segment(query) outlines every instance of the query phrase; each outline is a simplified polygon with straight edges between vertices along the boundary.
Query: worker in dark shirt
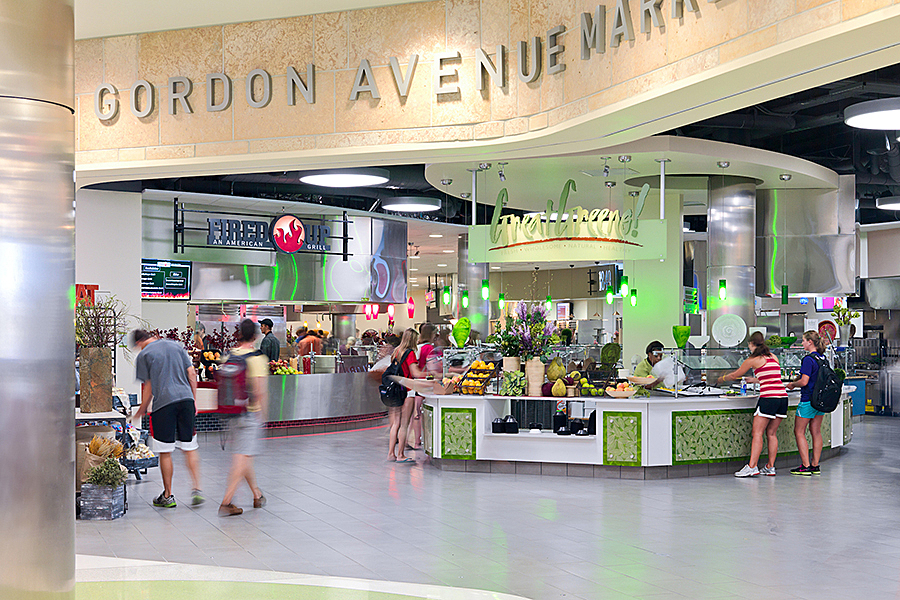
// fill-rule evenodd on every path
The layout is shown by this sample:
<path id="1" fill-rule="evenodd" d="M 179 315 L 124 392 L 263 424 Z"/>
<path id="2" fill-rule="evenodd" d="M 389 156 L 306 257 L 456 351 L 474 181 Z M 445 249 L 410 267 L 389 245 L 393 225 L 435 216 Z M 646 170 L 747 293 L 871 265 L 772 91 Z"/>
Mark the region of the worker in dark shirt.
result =
<path id="1" fill-rule="evenodd" d="M 276 336 L 271 332 L 274 324 L 271 319 L 266 318 L 259 321 L 260 329 L 264 336 L 260 344 L 260 351 L 267 356 L 269 361 L 278 361 L 280 354 L 280 344 Z"/>

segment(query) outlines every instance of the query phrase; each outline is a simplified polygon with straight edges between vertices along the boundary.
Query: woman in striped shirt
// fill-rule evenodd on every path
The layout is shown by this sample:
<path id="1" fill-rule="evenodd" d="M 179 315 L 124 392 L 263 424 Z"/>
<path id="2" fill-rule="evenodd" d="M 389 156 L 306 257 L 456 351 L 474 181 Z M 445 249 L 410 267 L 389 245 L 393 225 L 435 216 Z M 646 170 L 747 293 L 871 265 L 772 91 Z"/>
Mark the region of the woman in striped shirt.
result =
<path id="1" fill-rule="evenodd" d="M 719 378 L 719 383 L 739 379 L 752 368 L 756 377 L 748 377 L 747 381 L 752 383 L 760 382 L 760 397 L 753 418 L 751 452 L 749 463 L 734 475 L 737 477 L 747 477 L 759 474 L 771 476 L 776 476 L 775 463 L 778 448 L 777 431 L 780 422 L 787 416 L 788 400 L 786 389 L 781 380 L 781 370 L 779 362 L 766 345 L 762 333 L 757 331 L 750 336 L 748 343 L 751 354 L 738 369 Z M 768 462 L 761 468 L 756 467 L 762 450 L 762 440 L 764 431 L 768 441 Z"/>

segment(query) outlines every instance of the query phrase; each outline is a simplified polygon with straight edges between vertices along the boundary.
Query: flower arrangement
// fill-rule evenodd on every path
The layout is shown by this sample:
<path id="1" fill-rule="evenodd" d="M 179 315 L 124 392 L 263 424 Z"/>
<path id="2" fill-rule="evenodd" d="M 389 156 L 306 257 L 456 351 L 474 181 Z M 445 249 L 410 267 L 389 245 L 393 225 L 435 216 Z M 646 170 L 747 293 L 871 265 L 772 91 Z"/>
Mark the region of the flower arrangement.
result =
<path id="1" fill-rule="evenodd" d="M 513 330 L 515 325 L 516 319 L 511 316 L 506 318 L 504 327 L 499 331 L 487 337 L 486 341 L 499 347 L 502 356 L 507 357 L 516 357 L 520 356 L 520 339 Z"/>
<path id="2" fill-rule="evenodd" d="M 846 326 L 851 324 L 851 320 L 860 316 L 860 313 L 843 306 L 835 306 L 831 314 L 838 326 Z"/>
<path id="3" fill-rule="evenodd" d="M 510 331 L 519 341 L 519 352 L 524 361 L 539 357 L 545 363 L 549 358 L 548 353 L 553 345 L 559 344 L 560 339 L 552 323 L 547 321 L 547 315 L 546 310 L 542 303 L 537 303 L 530 305 L 520 301 L 516 308 L 516 314 Z"/>

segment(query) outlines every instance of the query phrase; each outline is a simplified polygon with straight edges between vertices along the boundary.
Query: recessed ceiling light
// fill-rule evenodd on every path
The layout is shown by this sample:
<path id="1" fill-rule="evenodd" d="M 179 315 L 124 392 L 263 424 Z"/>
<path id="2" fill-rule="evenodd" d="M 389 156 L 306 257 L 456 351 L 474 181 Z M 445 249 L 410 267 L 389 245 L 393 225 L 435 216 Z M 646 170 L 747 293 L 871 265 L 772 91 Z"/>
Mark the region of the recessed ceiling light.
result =
<path id="1" fill-rule="evenodd" d="M 413 284 L 412 287 L 420 287 L 420 285 L 418 284 Z"/>
<path id="2" fill-rule="evenodd" d="M 457 252 L 453 250 L 443 250 L 442 252 L 444 253 L 451 254 Z"/>
<path id="3" fill-rule="evenodd" d="M 436 266 L 441 267 L 447 267 L 447 264 L 439 264 Z"/>
<path id="4" fill-rule="evenodd" d="M 390 173 L 387 169 L 367 168 L 359 168 L 357 169 L 342 169 L 308 172 L 300 176 L 300 181 L 308 184 L 326 187 L 335 187 L 339 188 L 372 186 L 386 183 L 390 178 Z"/>
<path id="5" fill-rule="evenodd" d="M 880 130 L 895 130 L 900 128 L 900 98 L 885 98 L 858 103 L 844 109 L 844 120 L 846 125 L 856 128 Z"/>
<path id="6" fill-rule="evenodd" d="M 492 266 L 491 269 L 494 270 L 500 270 L 501 267 L 497 266 Z"/>
<path id="7" fill-rule="evenodd" d="M 887 210 L 900 210 L 900 196 L 889 196 L 885 197 L 876 199 L 876 205 L 878 209 Z"/>
<path id="8" fill-rule="evenodd" d="M 429 237 L 432 238 L 441 238 L 444 236 L 441 234 L 429 234 Z"/>
<path id="9" fill-rule="evenodd" d="M 396 197 L 387 198 L 382 201 L 382 209 L 400 212 L 408 212 L 412 213 L 438 211 L 441 207 L 441 199 L 425 196 L 398 196 Z"/>
<path id="10" fill-rule="evenodd" d="M 413 277 L 411 277 L 407 279 L 409 280 L 407 281 L 417 281 L 417 278 Z"/>
<path id="11" fill-rule="evenodd" d="M 409 271 L 418 271 L 418 269 L 416 268 L 410 268 Z"/>
<path id="12" fill-rule="evenodd" d="M 421 256 L 413 255 L 408 257 L 411 259 L 419 259 L 420 257 Z"/>

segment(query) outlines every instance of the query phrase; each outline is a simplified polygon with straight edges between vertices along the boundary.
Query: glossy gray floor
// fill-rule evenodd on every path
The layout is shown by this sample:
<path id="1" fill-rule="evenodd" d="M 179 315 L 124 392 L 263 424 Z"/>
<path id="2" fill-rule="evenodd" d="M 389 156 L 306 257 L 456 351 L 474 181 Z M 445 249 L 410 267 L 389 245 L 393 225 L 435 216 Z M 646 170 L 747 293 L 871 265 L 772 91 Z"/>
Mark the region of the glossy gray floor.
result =
<path id="1" fill-rule="evenodd" d="M 900 520 L 900 419 L 870 418 L 854 425 L 854 439 L 843 455 L 824 463 L 822 477 L 800 478 L 781 471 L 778 476 L 740 480 L 729 476 L 658 481 L 638 481 L 443 472 L 422 463 L 403 465 L 385 462 L 385 429 L 268 440 L 256 464 L 260 483 L 269 501 L 265 509 L 250 509 L 250 494 L 244 487 L 234 501 L 246 511 L 241 517 L 219 518 L 216 513 L 230 459 L 212 439 L 200 447 L 208 503 L 197 510 L 187 506 L 190 484 L 180 457 L 176 457 L 175 494 L 181 504 L 175 509 L 156 509 L 150 504 L 161 488 L 156 468 L 145 481 L 128 483 L 129 512 L 114 522 L 76 522 L 77 553 L 477 588 L 518 594 L 535 599 L 695 598 L 828 599 L 899 597 Z"/>

